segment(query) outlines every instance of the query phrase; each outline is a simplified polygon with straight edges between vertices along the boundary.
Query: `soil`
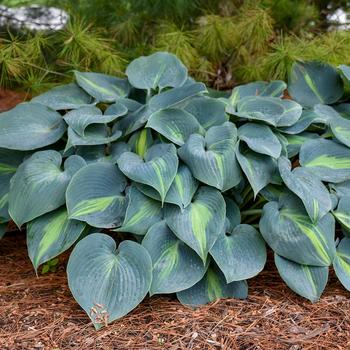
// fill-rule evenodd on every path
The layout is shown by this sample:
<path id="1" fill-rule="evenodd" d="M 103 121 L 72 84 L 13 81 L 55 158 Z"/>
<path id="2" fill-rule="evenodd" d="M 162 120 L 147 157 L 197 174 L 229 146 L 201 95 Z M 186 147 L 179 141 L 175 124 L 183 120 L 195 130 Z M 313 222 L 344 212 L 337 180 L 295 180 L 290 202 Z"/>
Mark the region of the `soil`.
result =
<path id="1" fill-rule="evenodd" d="M 23 101 L 28 98 L 28 95 L 24 92 L 20 92 L 9 90 L 7 90 L 0 88 L 0 112 L 2 112 L 12 108 L 19 103 Z"/>
<path id="2" fill-rule="evenodd" d="M 65 270 L 68 254 L 62 255 L 57 271 L 36 277 L 26 250 L 25 233 L 13 232 L 7 234 L 0 242 L 0 350 L 50 350 L 83 349 L 102 350 L 185 349 L 275 350 L 282 349 L 296 350 L 335 349 L 350 349 L 350 293 L 343 288 L 331 272 L 329 283 L 324 294 L 319 302 L 314 304 L 296 295 L 284 285 L 271 261 L 260 275 L 249 281 L 249 296 L 247 300 L 221 300 L 195 310 L 183 306 L 172 296 L 146 298 L 143 303 L 128 315 L 99 331 L 95 331 L 89 319 L 72 297 L 68 288 Z"/>

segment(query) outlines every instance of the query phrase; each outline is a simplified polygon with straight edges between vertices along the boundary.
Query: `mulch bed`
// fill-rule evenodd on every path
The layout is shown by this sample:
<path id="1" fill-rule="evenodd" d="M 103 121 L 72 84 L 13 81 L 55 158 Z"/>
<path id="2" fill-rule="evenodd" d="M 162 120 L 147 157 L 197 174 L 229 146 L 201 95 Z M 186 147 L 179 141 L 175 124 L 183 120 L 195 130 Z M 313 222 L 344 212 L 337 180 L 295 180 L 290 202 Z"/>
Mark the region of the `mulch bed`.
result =
<path id="1" fill-rule="evenodd" d="M 68 253 L 60 259 L 60 266 L 56 272 L 36 277 L 26 251 L 25 233 L 14 232 L 6 235 L 0 242 L 0 350 L 33 349 L 37 350 L 96 349 L 106 350 L 181 349 L 231 349 L 271 350 L 284 349 L 294 350 L 305 349 L 350 349 L 350 294 L 343 289 L 332 273 L 326 290 L 320 301 L 315 304 L 295 295 L 284 285 L 272 263 L 268 263 L 265 271 L 249 282 L 249 298 L 245 300 L 222 300 L 196 310 L 192 310 L 183 306 L 171 296 L 146 298 L 144 302 L 127 316 L 96 332 L 85 313 L 79 307 L 69 292 L 65 271 Z"/>
<path id="2" fill-rule="evenodd" d="M 0 88 L 0 112 L 2 112 L 12 108 L 19 103 L 23 101 L 28 98 L 28 95 L 24 92 L 20 92 L 9 90 L 5 90 L 7 89 Z"/>

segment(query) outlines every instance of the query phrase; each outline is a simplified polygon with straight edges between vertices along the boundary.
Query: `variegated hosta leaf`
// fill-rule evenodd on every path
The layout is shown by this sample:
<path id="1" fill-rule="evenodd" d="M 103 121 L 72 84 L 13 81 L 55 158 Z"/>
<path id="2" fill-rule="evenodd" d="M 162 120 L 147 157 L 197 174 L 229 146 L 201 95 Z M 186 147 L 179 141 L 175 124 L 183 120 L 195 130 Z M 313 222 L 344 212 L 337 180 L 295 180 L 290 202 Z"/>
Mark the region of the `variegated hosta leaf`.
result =
<path id="1" fill-rule="evenodd" d="M 130 241 L 123 241 L 116 250 L 116 243 L 112 238 L 104 234 L 96 233 L 87 236 L 78 243 L 70 256 L 67 268 L 68 284 L 73 296 L 79 304 L 85 311 L 92 321 L 96 329 L 98 329 L 111 322 L 123 316 L 132 310 L 141 302 L 148 292 L 150 288 L 152 280 L 152 261 L 146 249 L 137 243 Z"/>
<path id="2" fill-rule="evenodd" d="M 302 166 L 309 168 L 312 173 L 317 176 L 323 181 L 337 183 L 342 182 L 346 180 L 350 180 L 350 149 L 340 144 L 330 140 L 322 139 L 316 139 L 305 142 L 301 147 L 299 157 L 299 161 Z"/>
<path id="3" fill-rule="evenodd" d="M 252 188 L 254 192 L 255 197 L 265 186 L 274 181 L 275 176 L 277 168 L 276 162 L 269 156 L 257 153 L 252 151 L 248 148 L 242 147 L 239 142 L 235 150 L 237 159 Z"/>
<path id="4" fill-rule="evenodd" d="M 86 224 L 79 221 L 69 219 L 65 208 L 62 208 L 44 215 L 28 223 L 27 228 L 27 240 L 28 254 L 36 271 L 40 265 L 50 260 L 65 251 L 72 246 L 82 233 Z"/>
<path id="5" fill-rule="evenodd" d="M 80 146 L 76 148 L 76 154 L 82 157 L 87 163 L 100 162 L 109 162 L 115 164 L 122 153 L 129 151 L 131 149 L 129 145 L 123 142 L 114 142 L 107 147 L 106 145 L 84 146 Z"/>
<path id="6" fill-rule="evenodd" d="M 118 164 L 120 169 L 126 176 L 132 180 L 153 187 L 159 194 L 163 203 L 165 198 L 165 197 L 176 175 L 178 166 L 178 160 L 175 146 L 172 144 L 155 144 L 145 154 L 144 160 L 136 154 L 131 152 L 126 152 L 121 155 L 118 160 Z"/>
<path id="7" fill-rule="evenodd" d="M 334 259 L 333 263 L 333 267 L 338 278 L 342 284 L 346 289 L 350 291 L 350 238 L 346 237 L 342 239 L 337 248 L 337 252 Z"/>
<path id="8" fill-rule="evenodd" d="M 175 55 L 165 52 L 158 52 L 148 56 L 142 56 L 132 61 L 128 66 L 126 70 L 126 74 L 130 83 L 135 87 L 139 89 L 147 89 L 147 90 L 159 88 L 162 89 L 166 87 L 178 87 L 184 84 L 187 78 L 187 69 Z"/>
<path id="9" fill-rule="evenodd" d="M 191 287 L 203 278 L 207 268 L 197 254 L 183 242 L 175 236 L 164 221 L 153 224 L 142 241 L 142 245 L 146 248 L 152 259 L 153 267 L 153 273 L 152 284 L 150 290 L 150 295 L 165 293 L 175 293 Z"/>
<path id="10" fill-rule="evenodd" d="M 290 289 L 291 289 L 296 293 L 312 302 L 318 301 L 327 284 L 328 278 L 328 267 L 312 266 L 302 265 L 289 260 L 275 254 L 275 263 L 281 277 Z"/>
<path id="11" fill-rule="evenodd" d="M 131 151 L 137 154 L 141 157 L 143 158 L 148 149 L 150 148 L 153 143 L 152 131 L 149 129 L 144 128 L 139 131 L 135 132 L 130 138 L 128 142 L 128 143 L 131 147 Z"/>
<path id="12" fill-rule="evenodd" d="M 288 143 L 287 146 L 287 150 L 288 158 L 292 158 L 298 154 L 302 145 L 309 140 L 314 139 L 320 139 L 319 135 L 315 133 L 303 132 L 299 134 L 285 135 L 285 139 L 286 138 Z"/>
<path id="13" fill-rule="evenodd" d="M 246 97 L 263 96 L 278 97 L 282 97 L 284 91 L 287 87 L 286 83 L 277 79 L 276 81 L 267 82 L 263 81 L 259 81 L 238 86 L 234 88 L 231 95 L 228 100 L 228 106 L 229 104 L 228 113 L 234 111 L 239 100 L 241 100 Z"/>
<path id="14" fill-rule="evenodd" d="M 185 105 L 184 109 L 195 117 L 202 127 L 206 130 L 213 126 L 220 125 L 229 120 L 225 112 L 225 103 L 217 99 L 205 96 L 201 96 L 190 99 Z"/>
<path id="15" fill-rule="evenodd" d="M 226 221 L 225 228 L 226 232 L 232 232 L 234 228 L 240 224 L 241 220 L 241 215 L 240 210 L 236 203 L 230 198 L 228 197 L 224 197 L 224 198 L 226 205 Z"/>
<path id="16" fill-rule="evenodd" d="M 66 130 L 66 126 L 60 114 L 57 112 L 43 105 L 35 103 L 21 103 L 9 111 L 0 113 L 0 147 L 16 150 L 32 150 L 46 146 L 54 143 L 60 139 Z"/>
<path id="17" fill-rule="evenodd" d="M 0 223 L 5 222 L 10 220 L 10 217 L 8 213 L 8 197 L 10 186 L 10 180 L 15 173 L 18 166 L 22 163 L 23 159 L 27 154 L 26 152 L 22 152 L 5 149 L 0 148 Z"/>
<path id="18" fill-rule="evenodd" d="M 350 230 L 350 195 L 348 195 L 340 198 L 337 209 L 333 212 L 334 215 L 339 223 L 346 228 Z"/>
<path id="19" fill-rule="evenodd" d="M 114 231 L 128 232 L 140 235 L 145 235 L 150 227 L 154 224 L 162 219 L 162 211 L 161 204 L 157 201 L 148 197 L 143 194 L 135 187 L 131 186 L 127 194 L 128 203 L 124 220 L 122 226 Z"/>
<path id="20" fill-rule="evenodd" d="M 310 62 L 297 62 L 293 64 L 289 77 L 288 86 L 288 91 L 291 97 L 306 107 L 312 107 L 317 104 L 331 104 L 340 99 L 343 94 L 343 84 L 341 78 L 336 69 L 329 65 L 321 62 L 312 61 Z"/>
<path id="21" fill-rule="evenodd" d="M 264 206 L 262 216 L 259 223 L 260 231 L 265 240 L 276 253 L 286 258 L 301 264 L 320 266 L 329 266 L 332 262 L 335 251 L 334 241 L 335 223 L 333 216 L 329 213 L 322 217 L 317 223 L 313 223 L 308 216 L 301 203 L 295 196 L 291 195 L 283 198 L 280 202 L 269 202 Z"/>
<path id="22" fill-rule="evenodd" d="M 205 263 L 209 250 L 211 249 L 220 233 L 224 230 L 226 211 L 225 201 L 219 191 L 211 187 L 201 186 L 194 196 L 190 205 L 183 210 L 174 205 L 166 205 L 164 215 L 166 221 L 171 230 L 183 241 L 193 249 L 202 259 Z"/>
<path id="23" fill-rule="evenodd" d="M 129 93 L 130 89 L 130 85 L 127 79 L 123 79 L 108 75 L 99 73 L 84 72 L 74 71 L 75 77 L 78 85 L 90 95 L 100 102 L 110 103 L 116 101 L 120 98 L 126 97 Z"/>
<path id="24" fill-rule="evenodd" d="M 237 110 L 234 114 L 244 119 L 264 121 L 266 123 L 274 126 L 283 127 L 290 126 L 296 123 L 301 116 L 302 108 L 298 103 L 290 100 L 284 100 L 273 97 L 264 97 L 259 96 L 255 97 L 247 97 L 241 100 L 237 104 Z"/>
<path id="25" fill-rule="evenodd" d="M 75 83 L 71 83 L 53 88 L 46 92 L 33 98 L 31 101 L 49 107 L 54 110 L 60 110 L 75 109 L 92 104 L 93 100 L 90 95 L 89 95 Z"/>
<path id="26" fill-rule="evenodd" d="M 340 198 L 344 196 L 350 196 L 350 180 L 348 180 L 341 183 L 335 184 L 331 184 L 331 187 L 335 192 L 338 198 Z"/>
<path id="27" fill-rule="evenodd" d="M 247 123 L 238 128 L 238 138 L 243 141 L 247 143 L 248 147 L 254 151 L 260 153 L 276 158 L 280 156 L 282 148 L 281 144 L 279 140 L 268 126 L 260 124 L 251 123 Z"/>
<path id="28" fill-rule="evenodd" d="M 207 131 L 205 137 L 197 134 L 191 135 L 187 142 L 178 151 L 179 156 L 190 169 L 194 177 L 204 183 L 217 188 L 223 191 L 227 190 L 237 185 L 241 179 L 241 175 L 234 151 L 237 138 L 237 131 L 235 125 L 229 122 L 227 122 L 220 126 L 213 126 Z"/>
<path id="29" fill-rule="evenodd" d="M 64 167 L 64 172 L 61 168 L 62 160 L 60 153 L 56 151 L 49 150 L 35 153 L 18 167 L 16 174 L 12 177 L 11 182 L 9 196 L 9 212 L 11 217 L 18 227 L 27 222 L 56 209 L 65 203 L 65 195 L 66 189 L 72 177 L 80 168 L 84 167 L 86 163 L 81 157 L 74 155 L 65 160 Z"/>
<path id="30" fill-rule="evenodd" d="M 174 204 L 178 206 L 182 209 L 186 208 L 190 204 L 194 194 L 198 188 L 198 181 L 192 176 L 191 172 L 188 167 L 183 164 L 180 164 L 176 175 L 170 187 L 164 200 L 164 202 Z M 142 192 L 148 196 L 154 199 L 161 201 L 160 196 L 156 190 L 149 186 L 141 184 L 136 184 L 137 188 Z"/>
<path id="31" fill-rule="evenodd" d="M 330 196 L 328 190 L 322 182 L 306 168 L 298 167 L 291 171 L 291 163 L 286 157 L 280 157 L 278 163 L 280 174 L 287 187 L 299 197 L 302 201 L 309 216 L 313 222 L 317 222 L 321 218 L 330 211 L 332 206 Z"/>
<path id="32" fill-rule="evenodd" d="M 223 274 L 216 265 L 212 264 L 209 267 L 206 273 L 202 279 L 192 287 L 186 290 L 177 293 L 177 297 L 182 304 L 194 307 L 209 303 L 221 298 L 232 298 L 245 299 L 248 295 L 248 286 L 246 281 L 238 281 L 227 283 Z"/>
<path id="33" fill-rule="evenodd" d="M 95 131 L 94 127 L 98 127 L 98 130 L 105 129 L 105 125 L 114 121 L 127 113 L 127 108 L 121 104 L 117 104 L 114 110 L 115 113 L 113 114 L 102 115 L 102 111 L 98 108 L 94 106 L 83 107 L 69 112 L 64 116 L 64 119 L 69 126 L 74 130 L 76 134 L 83 138 L 89 135 L 89 133 Z"/>
<path id="34" fill-rule="evenodd" d="M 123 192 L 127 184 L 127 181 L 123 174 L 119 171 L 118 167 L 110 163 L 105 162 L 103 163 L 93 163 L 88 165 L 76 173 L 72 179 L 67 189 L 66 196 L 67 206 L 69 218 L 87 222 L 90 225 L 95 227 L 110 228 L 120 226 L 124 218 L 126 207 L 126 200 Z"/>
<path id="35" fill-rule="evenodd" d="M 176 108 L 171 108 L 167 109 L 164 109 L 154 113 L 149 117 L 146 127 L 151 128 L 155 130 L 162 135 L 177 145 L 182 146 L 187 140 L 191 134 L 198 133 L 203 134 L 204 130 L 203 129 L 195 117 L 191 114 L 182 109 Z"/>
<path id="36" fill-rule="evenodd" d="M 249 225 L 243 224 L 237 226 L 231 230 L 226 230 L 226 232 L 222 232 L 209 252 L 225 276 L 227 283 L 248 279 L 253 277 L 263 270 L 266 260 L 266 250 L 265 243 L 259 232 Z"/>

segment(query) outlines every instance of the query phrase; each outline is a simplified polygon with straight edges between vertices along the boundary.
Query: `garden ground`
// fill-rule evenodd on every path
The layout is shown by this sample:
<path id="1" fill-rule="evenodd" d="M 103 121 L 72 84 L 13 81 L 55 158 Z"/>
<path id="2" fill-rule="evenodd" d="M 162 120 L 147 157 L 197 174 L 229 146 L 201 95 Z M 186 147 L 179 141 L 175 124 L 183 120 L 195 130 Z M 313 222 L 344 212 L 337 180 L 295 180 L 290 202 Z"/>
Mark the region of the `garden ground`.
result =
<path id="1" fill-rule="evenodd" d="M 156 297 L 148 298 L 129 315 L 96 332 L 86 315 L 72 297 L 67 285 L 65 270 L 68 254 L 62 256 L 58 270 L 54 273 L 36 276 L 26 252 L 25 233 L 13 232 L 7 234 L 0 242 L 0 350 L 64 350 L 68 349 L 117 350 L 165 349 L 169 350 L 186 349 L 223 349 L 268 350 L 287 349 L 291 350 L 322 349 L 350 349 L 350 297 L 331 272 L 329 284 L 319 303 L 313 304 L 302 298 L 297 296 L 284 285 L 270 260 L 264 272 L 249 282 L 249 296 L 247 300 L 222 300 L 196 310 L 192 310 L 183 306 L 173 297 Z"/>

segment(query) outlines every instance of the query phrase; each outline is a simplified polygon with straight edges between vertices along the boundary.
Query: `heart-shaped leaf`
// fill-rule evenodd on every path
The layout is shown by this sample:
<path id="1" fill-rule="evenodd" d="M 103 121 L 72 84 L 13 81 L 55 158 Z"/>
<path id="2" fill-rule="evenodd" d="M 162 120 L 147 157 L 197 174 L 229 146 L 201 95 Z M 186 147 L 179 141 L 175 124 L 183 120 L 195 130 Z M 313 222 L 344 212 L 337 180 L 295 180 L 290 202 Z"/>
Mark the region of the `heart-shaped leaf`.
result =
<path id="1" fill-rule="evenodd" d="M 281 157 L 278 161 L 279 170 L 282 178 L 287 187 L 299 197 L 302 201 L 309 216 L 313 222 L 316 222 L 329 212 L 332 206 L 329 192 L 322 182 L 316 177 L 306 168 L 298 167 L 291 171 L 291 163 L 287 158 Z"/>
<path id="2" fill-rule="evenodd" d="M 120 98 L 126 97 L 130 91 L 130 85 L 127 80 L 104 74 L 99 73 L 83 72 L 74 71 L 75 77 L 78 85 L 90 95 L 100 102 L 110 103 L 116 101 Z"/>
<path id="3" fill-rule="evenodd" d="M 191 204 L 183 210 L 176 206 L 172 205 L 166 205 L 164 215 L 166 222 L 175 235 L 183 241 L 195 251 L 202 259 L 205 263 L 209 250 L 211 249 L 220 233 L 224 230 L 225 219 L 226 215 L 226 208 L 224 199 L 219 191 L 210 187 L 202 186 L 198 190 L 192 200 Z"/>
<path id="4" fill-rule="evenodd" d="M 121 155 L 118 160 L 118 164 L 120 169 L 126 176 L 134 181 L 151 186 L 153 188 L 159 193 L 162 202 L 164 202 L 165 197 L 176 175 L 178 166 L 178 160 L 175 146 L 172 144 L 156 144 L 147 151 L 145 155 L 144 160 L 136 154 L 131 152 L 126 152 Z"/>
<path id="5" fill-rule="evenodd" d="M 177 145 L 183 145 L 187 140 L 191 134 L 198 133 L 203 133 L 204 131 L 200 124 L 194 116 L 184 110 L 176 108 L 170 108 L 161 110 L 152 114 L 148 120 L 146 127 L 152 128 L 165 137 Z"/>
<path id="6" fill-rule="evenodd" d="M 72 177 L 80 168 L 84 167 L 86 163 L 81 157 L 74 155 L 68 158 L 64 164 L 64 172 L 61 168 L 62 160 L 61 154 L 56 151 L 47 150 L 35 153 L 18 167 L 16 174 L 12 177 L 9 195 L 9 212 L 11 217 L 18 227 L 27 222 L 56 209 L 65 203 L 65 195 L 66 189 Z"/>
<path id="7" fill-rule="evenodd" d="M 177 297 L 182 304 L 194 307 L 206 304 L 222 298 L 234 298 L 243 299 L 247 298 L 248 292 L 248 287 L 246 281 L 237 281 L 227 284 L 224 276 L 218 267 L 213 264 L 208 269 L 202 280 L 197 283 L 192 287 L 186 290 L 177 293 Z"/>
<path id="8" fill-rule="evenodd" d="M 218 238 L 210 251 L 211 256 L 212 256 L 222 272 L 224 273 L 227 283 L 243 280 L 254 277 L 263 269 L 266 262 L 266 250 L 265 243 L 259 232 L 249 225 L 243 224 L 238 226 L 227 232 L 223 232 Z"/>
<path id="9" fill-rule="evenodd" d="M 302 133 L 294 135 L 285 135 L 285 137 L 288 143 L 287 146 L 287 150 L 288 158 L 291 158 L 295 156 L 299 153 L 301 146 L 306 142 L 312 139 L 320 139 L 319 135 L 318 134 L 306 132 L 302 132 Z"/>
<path id="10" fill-rule="evenodd" d="M 338 278 L 342 284 L 346 289 L 350 291 L 350 238 L 347 237 L 342 239 L 337 248 L 337 252 L 334 259 L 333 263 L 333 267 Z"/>
<path id="11" fill-rule="evenodd" d="M 337 101 L 343 94 L 343 84 L 341 78 L 336 69 L 329 65 L 324 63 L 314 61 L 308 62 L 294 62 L 290 73 L 288 81 L 288 91 L 291 97 L 306 107 L 312 107 L 317 104 L 331 104 Z"/>
<path id="12" fill-rule="evenodd" d="M 110 163 L 105 162 L 103 163 L 93 163 L 88 165 L 76 173 L 72 179 L 67 189 L 66 198 L 69 218 L 87 222 L 90 225 L 95 227 L 112 228 L 121 225 L 124 218 L 126 207 L 126 200 L 123 192 L 127 184 L 127 180 L 117 167 Z"/>
<path id="13" fill-rule="evenodd" d="M 104 234 L 95 233 L 89 235 L 79 242 L 74 249 L 70 257 L 67 268 L 68 280 L 69 287 L 74 297 L 90 318 L 97 329 L 123 316 L 132 310 L 141 302 L 148 292 L 150 288 L 152 280 L 152 262 L 147 250 L 137 243 L 130 241 L 123 241 L 116 251 L 116 245 L 114 240 L 110 237 Z"/>
<path id="14" fill-rule="evenodd" d="M 54 258 L 72 246 L 82 233 L 85 227 L 85 223 L 68 219 L 68 215 L 65 208 L 62 208 L 44 215 L 30 222 L 27 226 L 27 240 L 28 254 L 36 271 L 40 265 Z"/>
<path id="15" fill-rule="evenodd" d="M 320 139 L 313 140 L 310 140 L 304 143 L 301 147 L 299 157 L 299 161 L 302 166 L 309 169 L 318 177 L 323 181 L 337 183 L 342 182 L 346 180 L 350 180 L 350 149 L 340 144 L 330 140 Z"/>
<path id="16" fill-rule="evenodd" d="M 350 194 L 340 198 L 337 208 L 333 213 L 338 222 L 343 226 L 348 229 L 350 229 L 350 209 L 349 211 L 350 205 Z"/>
<path id="17" fill-rule="evenodd" d="M 290 289 L 291 289 L 296 293 L 313 302 L 318 301 L 321 295 L 324 290 L 328 280 L 328 267 L 311 266 L 303 265 L 294 262 L 275 254 L 275 263 L 281 277 Z"/>
<path id="18" fill-rule="evenodd" d="M 334 241 L 335 223 L 333 216 L 329 213 L 324 216 L 316 224 L 311 221 L 303 207 L 301 202 L 293 195 L 289 195 L 281 198 L 280 203 L 276 202 L 269 202 L 264 206 L 262 216 L 259 223 L 260 231 L 265 240 L 276 253 L 299 264 L 321 266 L 329 266 L 332 262 L 335 251 Z"/>
<path id="19" fill-rule="evenodd" d="M 128 192 L 127 197 L 128 203 L 124 220 L 122 226 L 115 231 L 128 232 L 140 235 L 145 235 L 150 227 L 154 224 L 162 219 L 162 211 L 161 204 L 157 201 L 150 198 L 141 193 L 136 187 L 132 186 L 131 187 Z"/>
<path id="20" fill-rule="evenodd" d="M 0 113 L 0 147 L 16 150 L 32 150 L 46 146 L 54 143 L 60 139 L 66 130 L 66 126 L 60 114 L 57 112 L 43 105 L 35 103 L 21 103 L 9 111 Z"/>
<path id="21" fill-rule="evenodd" d="M 201 280 L 205 273 L 207 268 L 197 254 L 173 234 L 164 220 L 153 225 L 149 230 L 141 243 L 147 250 L 152 258 L 153 268 L 153 275 L 152 284 L 150 290 L 150 294 L 173 293 L 188 289 Z"/>
<path id="22" fill-rule="evenodd" d="M 227 122 L 220 126 L 213 126 L 207 131 L 205 137 L 197 134 L 192 134 L 185 144 L 178 151 L 179 156 L 190 169 L 194 177 L 206 184 L 217 188 L 223 191 L 227 190 L 237 185 L 241 179 L 239 168 L 234 151 L 237 138 L 237 131 L 235 125 L 229 122 Z"/>
<path id="23" fill-rule="evenodd" d="M 130 83 L 135 87 L 139 89 L 147 89 L 147 90 L 159 88 L 162 89 L 166 87 L 178 87 L 184 84 L 187 78 L 187 69 L 175 55 L 165 52 L 158 52 L 148 56 L 142 56 L 132 61 L 128 66 L 126 70 L 126 74 Z"/>
<path id="24" fill-rule="evenodd" d="M 74 83 L 56 87 L 38 96 L 34 97 L 31 101 L 48 107 L 54 110 L 60 110 L 75 109 L 92 104 L 93 102 L 91 96 L 87 94 L 84 90 Z"/>
<path id="25" fill-rule="evenodd" d="M 150 148 L 154 141 L 152 135 L 152 131 L 149 129 L 144 128 L 139 131 L 135 132 L 130 138 L 128 142 L 128 143 L 131 147 L 131 151 L 139 155 L 139 156 L 143 158 L 148 149 Z"/>

